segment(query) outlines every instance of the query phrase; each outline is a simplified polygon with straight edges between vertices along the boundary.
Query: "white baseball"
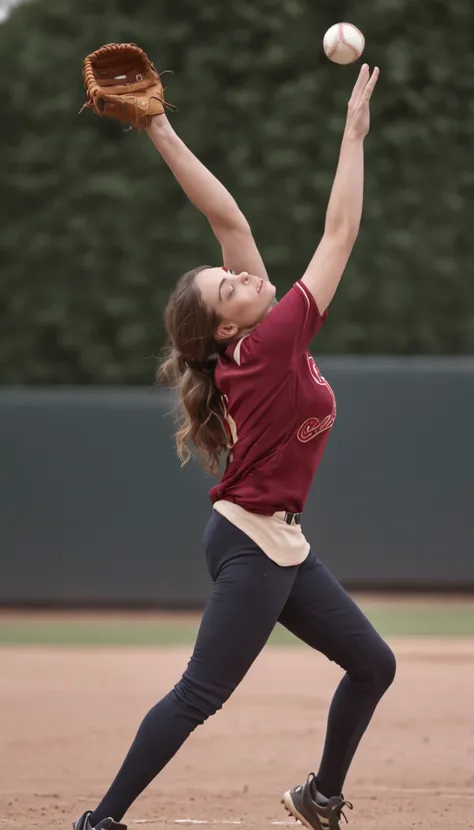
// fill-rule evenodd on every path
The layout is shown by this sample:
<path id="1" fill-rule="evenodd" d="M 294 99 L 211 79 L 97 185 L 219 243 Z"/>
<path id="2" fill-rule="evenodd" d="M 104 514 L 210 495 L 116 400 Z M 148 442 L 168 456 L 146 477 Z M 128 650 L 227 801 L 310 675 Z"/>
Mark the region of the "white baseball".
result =
<path id="1" fill-rule="evenodd" d="M 358 59 L 363 53 L 365 45 L 365 38 L 359 29 L 351 23 L 341 22 L 330 27 L 326 33 L 323 40 L 323 48 L 326 55 L 333 62 L 343 65 L 351 63 Z"/>

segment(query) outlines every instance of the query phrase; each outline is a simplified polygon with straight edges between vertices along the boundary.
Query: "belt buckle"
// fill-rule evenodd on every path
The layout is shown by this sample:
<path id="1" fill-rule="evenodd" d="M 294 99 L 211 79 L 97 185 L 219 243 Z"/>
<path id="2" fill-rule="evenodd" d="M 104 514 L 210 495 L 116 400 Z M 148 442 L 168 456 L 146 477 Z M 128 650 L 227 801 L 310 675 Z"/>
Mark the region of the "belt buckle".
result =
<path id="1" fill-rule="evenodd" d="M 294 523 L 294 524 L 299 525 L 301 524 L 301 513 L 291 513 L 287 511 L 285 513 L 285 520 L 286 524 L 290 525 Z"/>

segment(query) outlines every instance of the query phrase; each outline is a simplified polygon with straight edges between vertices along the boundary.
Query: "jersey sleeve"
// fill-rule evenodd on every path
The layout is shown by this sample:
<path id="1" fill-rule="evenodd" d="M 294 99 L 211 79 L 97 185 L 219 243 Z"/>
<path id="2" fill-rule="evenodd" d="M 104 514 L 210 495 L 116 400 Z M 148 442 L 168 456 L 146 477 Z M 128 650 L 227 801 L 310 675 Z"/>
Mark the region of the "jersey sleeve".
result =
<path id="1" fill-rule="evenodd" d="M 310 343 L 321 327 L 327 316 L 327 311 L 320 315 L 315 299 L 304 283 L 298 281 L 293 286 L 252 332 L 242 340 L 233 358 L 241 365 L 253 361 L 270 362 L 277 360 L 287 365 L 291 364 L 295 357 L 307 350 Z"/>

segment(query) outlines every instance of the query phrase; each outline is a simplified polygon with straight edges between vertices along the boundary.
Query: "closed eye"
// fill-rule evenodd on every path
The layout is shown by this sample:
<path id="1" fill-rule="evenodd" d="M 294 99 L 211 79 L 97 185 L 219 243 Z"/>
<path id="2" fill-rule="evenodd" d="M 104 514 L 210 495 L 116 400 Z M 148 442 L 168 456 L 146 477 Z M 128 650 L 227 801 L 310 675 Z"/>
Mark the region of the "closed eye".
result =
<path id="1" fill-rule="evenodd" d="M 234 284 L 230 283 L 227 277 L 224 277 L 219 284 L 218 293 L 219 300 L 223 300 L 222 293 L 222 289 L 227 283 L 230 289 L 228 293 L 226 293 L 225 299 L 228 300 L 230 299 L 234 291 Z M 222 269 L 226 274 L 235 275 L 235 272 L 229 269 L 222 265 Z"/>

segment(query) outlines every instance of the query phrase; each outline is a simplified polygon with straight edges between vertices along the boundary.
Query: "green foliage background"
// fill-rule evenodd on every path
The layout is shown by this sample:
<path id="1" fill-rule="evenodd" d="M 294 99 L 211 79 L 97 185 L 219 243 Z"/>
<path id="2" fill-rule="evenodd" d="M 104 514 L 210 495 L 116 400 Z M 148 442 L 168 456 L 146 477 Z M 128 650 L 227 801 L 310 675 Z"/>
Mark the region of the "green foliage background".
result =
<path id="1" fill-rule="evenodd" d="M 372 108 L 372 130 L 367 143 L 366 199 L 362 232 L 316 349 L 329 353 L 400 353 L 465 354 L 474 352 L 474 283 L 472 273 L 474 246 L 474 65 L 472 0 L 360 0 L 356 6 L 336 0 L 176 0 L 172 3 L 141 0 L 33 0 L 16 9 L 0 28 L 0 97 L 2 105 L 0 140 L 0 383 L 151 383 L 157 351 L 163 343 L 162 307 L 178 274 L 202 262 L 219 263 L 220 253 L 205 219 L 190 206 L 145 134 L 123 133 L 119 125 L 79 111 L 84 99 L 81 73 L 84 56 L 104 42 L 132 40 L 147 50 L 159 70 L 168 69 L 167 96 L 178 108 L 171 121 L 184 140 L 232 191 L 249 220 L 280 295 L 301 275 L 320 238 L 348 99 L 358 68 L 333 66 L 321 52 L 323 32 L 335 21 L 349 19 L 365 31 L 367 61 L 381 66 L 381 77 Z"/>

